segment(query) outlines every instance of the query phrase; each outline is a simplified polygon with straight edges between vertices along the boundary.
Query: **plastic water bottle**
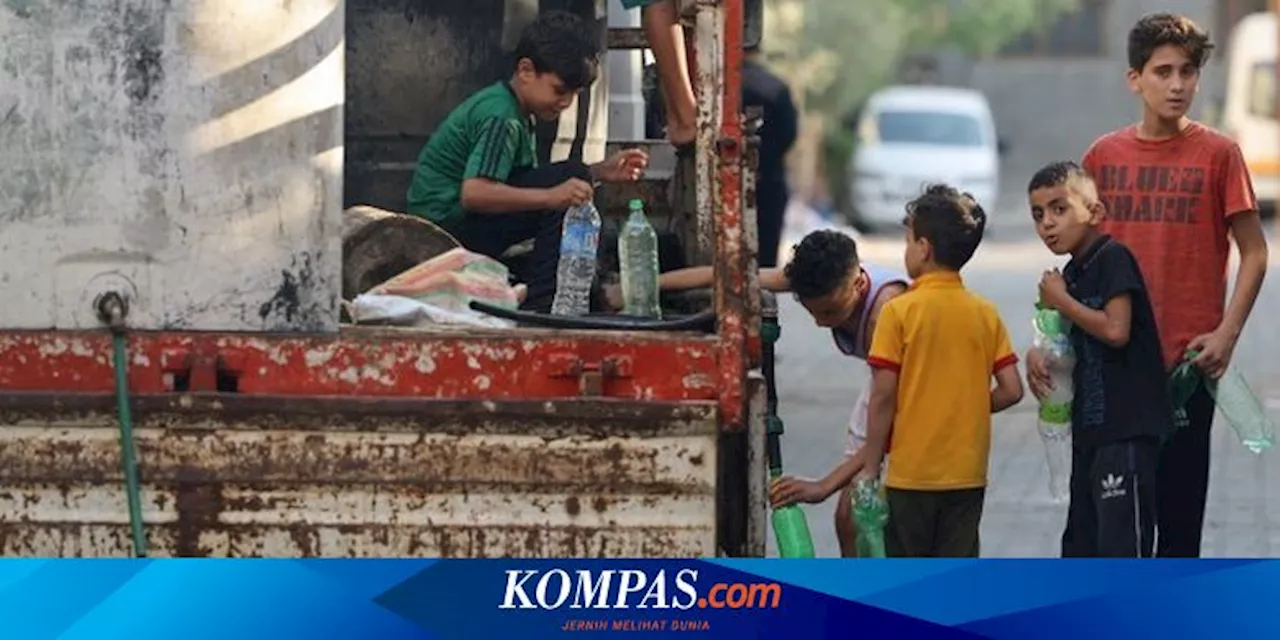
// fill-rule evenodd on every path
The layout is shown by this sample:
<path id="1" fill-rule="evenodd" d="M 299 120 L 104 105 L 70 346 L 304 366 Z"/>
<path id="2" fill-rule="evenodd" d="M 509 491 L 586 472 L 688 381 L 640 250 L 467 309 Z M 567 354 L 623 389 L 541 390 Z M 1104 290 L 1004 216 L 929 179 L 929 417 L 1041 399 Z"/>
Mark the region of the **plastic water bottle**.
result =
<path id="1" fill-rule="evenodd" d="M 619 236 L 619 257 L 621 264 L 621 275 L 625 314 L 636 317 L 661 318 L 658 284 L 658 250 L 656 233 L 645 215 L 642 200 L 634 199 L 629 202 L 630 215 Z"/>
<path id="2" fill-rule="evenodd" d="M 1191 361 L 1197 353 L 1193 351 L 1176 366 L 1169 379 L 1169 391 L 1174 410 L 1173 414 L 1175 431 L 1188 426 L 1189 422 L 1186 406 L 1199 387 L 1203 382 L 1203 377 L 1199 370 Z"/>
<path id="3" fill-rule="evenodd" d="M 1206 386 L 1215 399 L 1218 409 L 1230 423 L 1242 444 L 1254 454 L 1259 454 L 1270 448 L 1274 442 L 1274 427 L 1261 403 L 1248 384 L 1235 367 L 1229 366 L 1222 377 L 1217 380 L 1206 380 Z"/>
<path id="4" fill-rule="evenodd" d="M 815 558 L 815 551 L 806 517 L 802 509 L 795 504 L 773 509 L 772 524 L 780 558 Z M 771 479 L 777 479 L 780 475 L 780 471 L 774 469 L 771 473 Z"/>
<path id="5" fill-rule="evenodd" d="M 1050 497 L 1056 502 L 1064 502 L 1069 498 L 1072 452 L 1071 422 L 1073 393 L 1073 372 L 1076 358 L 1069 342 L 1069 323 L 1064 320 L 1057 311 L 1038 305 L 1034 324 L 1036 332 L 1034 345 L 1043 355 L 1051 377 L 1053 388 L 1049 396 L 1041 401 L 1038 415 L 1037 428 L 1045 447 L 1049 476 Z"/>
<path id="6" fill-rule="evenodd" d="M 856 545 L 858 558 L 886 558 L 884 532 L 889 517 L 887 503 L 881 493 L 881 484 L 878 478 L 864 478 L 857 481 L 853 494 L 852 514 L 857 527 L 858 535 Z"/>
<path id="7" fill-rule="evenodd" d="M 556 288 L 551 310 L 553 315 L 566 316 L 579 316 L 588 314 L 590 310 L 590 294 L 597 268 L 597 256 L 601 224 L 601 218 L 593 203 L 589 202 L 568 208 L 563 220 Z"/>
<path id="8" fill-rule="evenodd" d="M 1171 375 L 1170 388 L 1175 411 L 1175 423 L 1178 428 L 1186 426 L 1187 421 L 1185 405 L 1202 382 L 1214 399 L 1217 407 L 1232 427 L 1241 443 L 1254 454 L 1259 454 L 1274 446 L 1274 426 L 1261 403 L 1245 379 L 1234 366 L 1229 366 L 1222 377 L 1217 380 L 1208 379 L 1191 361 L 1199 355 L 1199 351 L 1189 351 Z"/>

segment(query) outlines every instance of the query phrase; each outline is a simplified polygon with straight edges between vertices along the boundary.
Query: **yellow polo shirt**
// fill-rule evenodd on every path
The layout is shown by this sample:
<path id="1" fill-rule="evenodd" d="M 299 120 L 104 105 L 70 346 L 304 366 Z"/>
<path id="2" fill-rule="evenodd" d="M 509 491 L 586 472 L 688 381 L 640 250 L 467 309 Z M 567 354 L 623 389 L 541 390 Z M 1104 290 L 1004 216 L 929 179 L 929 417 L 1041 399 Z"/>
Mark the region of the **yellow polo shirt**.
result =
<path id="1" fill-rule="evenodd" d="M 986 486 L 991 433 L 990 395 L 993 373 L 1018 361 L 995 305 L 966 289 L 958 272 L 933 272 L 915 279 L 907 291 L 887 303 L 880 313 L 867 362 L 873 367 L 892 369 L 899 373 L 895 418 L 890 439 L 886 487 L 914 490 L 954 490 Z"/>

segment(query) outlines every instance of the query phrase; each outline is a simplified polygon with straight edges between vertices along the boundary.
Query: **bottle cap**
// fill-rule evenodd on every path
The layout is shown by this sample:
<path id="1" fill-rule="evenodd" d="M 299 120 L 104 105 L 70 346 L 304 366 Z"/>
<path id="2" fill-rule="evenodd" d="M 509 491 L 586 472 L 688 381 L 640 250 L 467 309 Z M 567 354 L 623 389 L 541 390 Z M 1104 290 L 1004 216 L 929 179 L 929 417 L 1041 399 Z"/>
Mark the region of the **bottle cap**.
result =
<path id="1" fill-rule="evenodd" d="M 1035 319 L 1035 323 L 1037 327 L 1042 333 L 1052 336 L 1063 334 L 1062 319 L 1060 315 L 1057 311 L 1047 308 L 1042 308 L 1037 311 Z"/>
<path id="2" fill-rule="evenodd" d="M 643 201 L 640 199 L 631 199 L 629 202 L 629 210 L 634 212 L 643 210 Z"/>

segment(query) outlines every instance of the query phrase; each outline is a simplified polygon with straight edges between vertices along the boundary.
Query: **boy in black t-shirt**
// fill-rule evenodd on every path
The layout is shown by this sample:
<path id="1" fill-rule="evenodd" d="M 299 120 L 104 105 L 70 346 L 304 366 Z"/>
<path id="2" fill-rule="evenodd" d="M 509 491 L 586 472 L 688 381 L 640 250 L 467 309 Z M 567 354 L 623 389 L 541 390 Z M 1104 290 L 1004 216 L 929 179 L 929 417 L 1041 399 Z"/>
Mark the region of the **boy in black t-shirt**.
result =
<path id="1" fill-rule="evenodd" d="M 1099 231 L 1097 225 L 1104 212 L 1094 183 L 1077 164 L 1068 162 L 1051 164 L 1038 172 L 1029 184 L 1029 198 L 1037 233 L 1054 254 L 1072 256 L 1063 272 L 1047 271 L 1040 282 L 1041 299 L 1073 324 L 1071 339 L 1076 355 L 1072 417 L 1073 455 L 1068 521 L 1062 539 L 1063 557 L 1151 557 L 1154 539 L 1156 462 L 1161 439 L 1172 430 L 1173 420 L 1161 345 L 1146 287 L 1135 258 L 1126 246 Z"/>

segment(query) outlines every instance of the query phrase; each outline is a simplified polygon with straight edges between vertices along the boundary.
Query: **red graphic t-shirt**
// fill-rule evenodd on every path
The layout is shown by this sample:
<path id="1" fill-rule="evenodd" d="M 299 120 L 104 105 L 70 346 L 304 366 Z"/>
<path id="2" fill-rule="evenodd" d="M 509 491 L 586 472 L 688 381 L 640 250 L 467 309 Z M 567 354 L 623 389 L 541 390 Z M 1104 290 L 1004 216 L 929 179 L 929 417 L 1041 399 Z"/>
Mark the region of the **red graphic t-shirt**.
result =
<path id="1" fill-rule="evenodd" d="M 1083 158 L 1083 168 L 1096 180 L 1106 213 L 1102 229 L 1128 246 L 1135 255 L 1148 288 L 1167 364 L 1177 363 L 1190 340 L 1219 326 L 1225 310 L 1229 251 L 1228 218 L 1236 213 L 1257 210 L 1256 198 L 1238 145 L 1226 136 L 1194 122 L 1177 137 L 1159 141 L 1139 139 L 1134 125 L 1104 136 L 1092 145 Z"/>

